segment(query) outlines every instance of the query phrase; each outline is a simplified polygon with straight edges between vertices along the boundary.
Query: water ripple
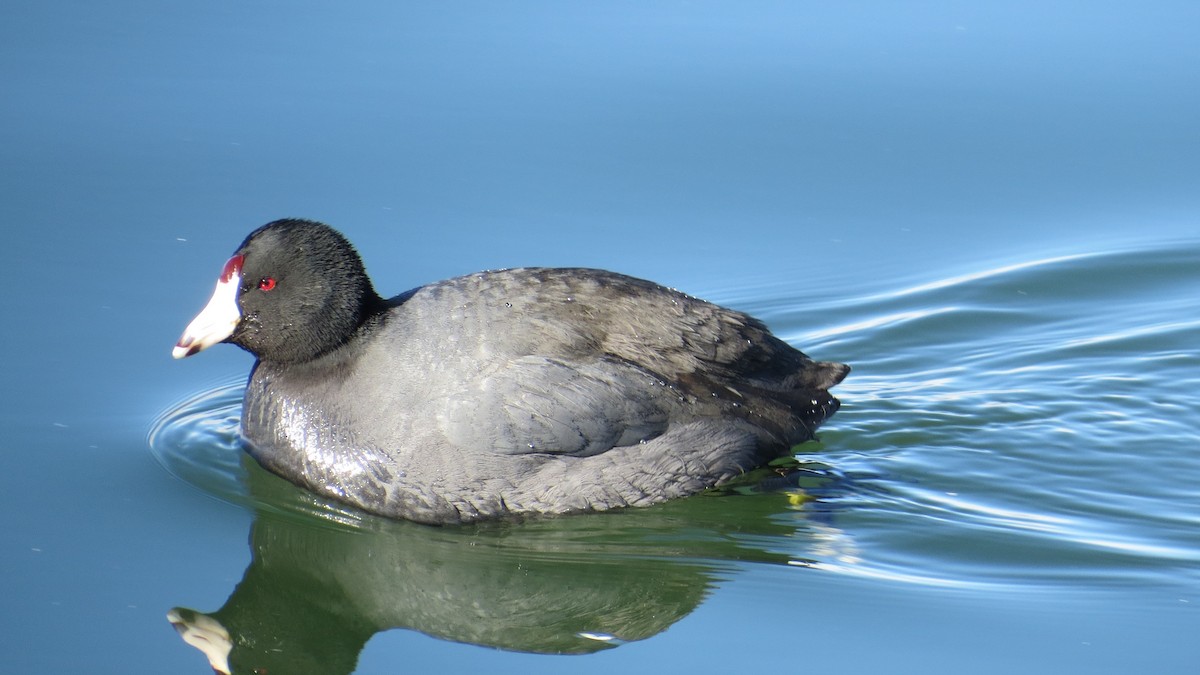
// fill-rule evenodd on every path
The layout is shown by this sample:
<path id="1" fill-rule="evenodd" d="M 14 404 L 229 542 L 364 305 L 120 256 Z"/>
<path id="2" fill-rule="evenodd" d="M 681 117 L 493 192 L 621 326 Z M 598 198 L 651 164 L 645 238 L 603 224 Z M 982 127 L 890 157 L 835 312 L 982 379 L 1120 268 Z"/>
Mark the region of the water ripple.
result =
<path id="1" fill-rule="evenodd" d="M 794 296 L 759 299 L 754 308 L 778 333 L 817 357 L 850 361 L 856 370 L 838 390 L 845 405 L 822 433 L 823 443 L 803 449 L 806 457 L 835 467 L 836 489 L 762 502 L 786 528 L 772 534 L 714 535 L 721 527 L 679 533 L 696 541 L 733 538 L 784 557 L 761 556 L 761 561 L 798 565 L 839 574 L 955 589 L 1006 591 L 1200 582 L 1200 453 L 1196 452 L 1200 422 L 1200 318 L 1200 243 L 1049 257 L 921 283 L 898 291 L 798 306 Z M 246 472 L 263 470 L 245 459 L 237 429 L 242 384 L 239 379 L 193 397 L 161 415 L 149 437 L 157 459 L 169 472 L 221 499 L 358 528 L 362 515 L 285 485 L 275 496 L 247 495 Z M 702 513 L 708 504 L 700 498 L 690 508 Z"/>
<path id="2" fill-rule="evenodd" d="M 245 501 L 245 491 L 240 460 L 242 446 L 239 431 L 242 392 L 244 388 L 244 378 L 238 378 L 193 395 L 164 410 L 155 420 L 148 435 L 148 443 L 154 457 L 163 468 L 173 475 L 211 495 L 237 503 Z"/>
<path id="3" fill-rule="evenodd" d="M 181 480 L 220 500 L 246 508 L 270 512 L 279 516 L 302 520 L 311 525 L 361 531 L 366 515 L 337 503 L 318 497 L 268 473 L 245 453 L 240 431 L 240 419 L 245 380 L 239 377 L 188 397 L 162 412 L 153 423 L 147 440 L 153 456 L 164 469 Z M 256 484 L 253 493 L 247 485 L 252 481 Z"/>
<path id="4" fill-rule="evenodd" d="M 879 490 L 846 497 L 851 503 L 840 524 L 856 538 L 862 561 L 830 566 L 838 572 L 965 588 L 994 583 L 1018 588 L 1050 585 L 1200 582 L 1200 530 L 1195 527 L 1200 507 L 1200 454 L 1196 450 L 1200 418 L 1200 318 L 1200 243 L 1176 242 L 1154 247 L 1042 258 L 798 310 L 780 305 L 767 321 L 815 356 L 849 360 L 856 370 L 839 391 L 845 405 L 826 430 L 824 460 L 844 470 L 878 475 Z"/>

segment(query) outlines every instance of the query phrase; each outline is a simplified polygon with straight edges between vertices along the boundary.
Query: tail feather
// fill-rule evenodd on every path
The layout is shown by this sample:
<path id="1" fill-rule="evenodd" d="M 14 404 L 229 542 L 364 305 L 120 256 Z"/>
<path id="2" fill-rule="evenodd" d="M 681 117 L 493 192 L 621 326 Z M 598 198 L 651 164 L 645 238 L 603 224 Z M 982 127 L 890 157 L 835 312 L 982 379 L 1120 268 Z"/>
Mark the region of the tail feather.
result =
<path id="1" fill-rule="evenodd" d="M 816 369 L 816 376 L 814 384 L 821 389 L 829 389 L 842 382 L 851 370 L 850 366 L 842 363 L 822 361 L 815 363 Z"/>

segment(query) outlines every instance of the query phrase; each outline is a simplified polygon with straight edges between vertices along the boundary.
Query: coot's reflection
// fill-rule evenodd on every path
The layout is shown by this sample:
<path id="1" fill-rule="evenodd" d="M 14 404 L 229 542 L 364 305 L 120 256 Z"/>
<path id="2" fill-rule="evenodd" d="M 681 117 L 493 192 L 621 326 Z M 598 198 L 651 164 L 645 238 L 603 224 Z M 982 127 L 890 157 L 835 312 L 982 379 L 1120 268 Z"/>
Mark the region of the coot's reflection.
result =
<path id="1" fill-rule="evenodd" d="M 563 654 L 588 653 L 658 634 L 699 606 L 716 579 L 734 572 L 733 561 L 789 562 L 787 555 L 754 549 L 747 540 L 793 535 L 804 521 L 787 513 L 787 494 L 712 497 L 700 496 L 649 508 L 503 524 L 441 528 L 377 519 L 339 510 L 270 475 L 249 461 L 246 470 L 257 513 L 250 535 L 252 562 L 224 606 L 209 615 L 178 607 L 168 616 L 186 642 L 204 651 L 215 671 L 227 673 L 351 673 L 361 650 L 374 633 L 392 628 L 409 628 L 444 639 L 519 651 Z"/>

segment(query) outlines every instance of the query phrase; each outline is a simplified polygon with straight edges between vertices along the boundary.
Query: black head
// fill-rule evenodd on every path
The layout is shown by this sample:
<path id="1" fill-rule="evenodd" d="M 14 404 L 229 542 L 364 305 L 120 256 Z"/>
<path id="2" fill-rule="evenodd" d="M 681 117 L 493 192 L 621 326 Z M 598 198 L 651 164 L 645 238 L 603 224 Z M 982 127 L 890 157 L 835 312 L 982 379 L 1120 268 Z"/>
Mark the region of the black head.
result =
<path id="1" fill-rule="evenodd" d="M 190 355 L 220 341 L 228 341 L 243 347 L 265 361 L 293 363 L 310 360 L 342 345 L 368 317 L 382 308 L 383 302 L 374 291 L 357 252 L 341 234 L 324 224 L 307 220 L 287 219 L 272 222 L 251 233 L 228 261 L 210 303 L 189 326 L 175 349 L 176 358 Z"/>

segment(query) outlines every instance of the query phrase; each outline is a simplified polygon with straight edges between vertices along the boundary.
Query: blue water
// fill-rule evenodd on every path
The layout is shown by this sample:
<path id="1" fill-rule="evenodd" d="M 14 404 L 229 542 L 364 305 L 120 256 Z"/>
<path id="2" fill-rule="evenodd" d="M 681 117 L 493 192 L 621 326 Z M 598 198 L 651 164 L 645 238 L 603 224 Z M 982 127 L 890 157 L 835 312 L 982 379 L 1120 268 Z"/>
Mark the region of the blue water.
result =
<path id="1" fill-rule="evenodd" d="M 210 3 L 195 7 L 117 3 L 10 3 L 0 10 L 0 218 L 6 234 L 0 403 L 3 604 L 0 652 L 6 672 L 209 672 L 206 657 L 175 634 L 166 614 L 209 615 L 267 672 L 670 672 L 777 669 L 837 672 L 1193 672 L 1200 659 L 1200 381 L 1200 43 L 1200 5 L 1166 2 L 1138 8 L 1090 3 L 925 4 L 725 3 Z M 285 215 L 326 219 L 353 239 L 382 292 L 490 267 L 585 264 L 643 276 L 754 314 L 807 353 L 855 367 L 838 391 L 844 405 L 815 442 L 797 448 L 797 474 L 775 490 L 740 488 L 641 510 L 480 528 L 431 528 L 376 519 L 309 496 L 247 462 L 236 441 L 239 388 L 252 360 L 231 346 L 175 363 L 169 348 L 206 297 L 224 259 L 252 227 Z"/>

